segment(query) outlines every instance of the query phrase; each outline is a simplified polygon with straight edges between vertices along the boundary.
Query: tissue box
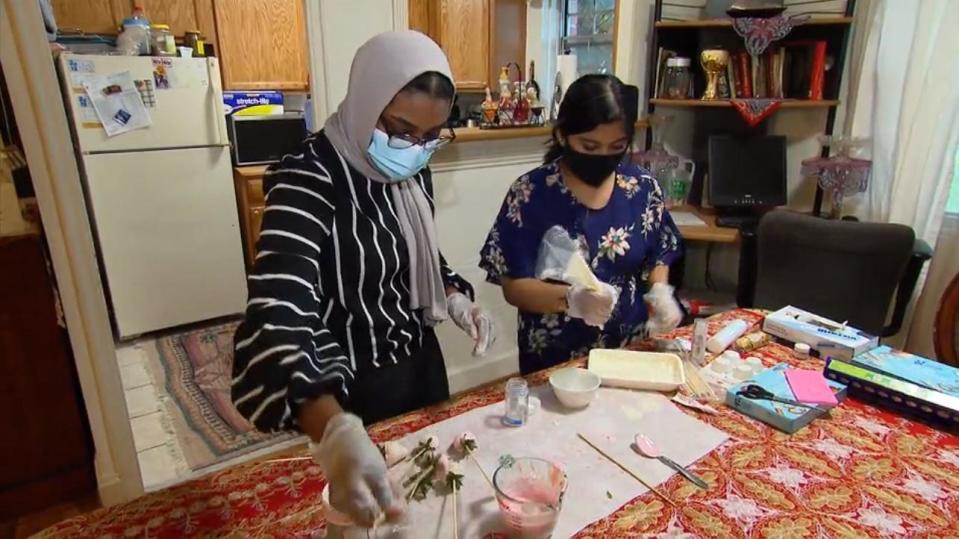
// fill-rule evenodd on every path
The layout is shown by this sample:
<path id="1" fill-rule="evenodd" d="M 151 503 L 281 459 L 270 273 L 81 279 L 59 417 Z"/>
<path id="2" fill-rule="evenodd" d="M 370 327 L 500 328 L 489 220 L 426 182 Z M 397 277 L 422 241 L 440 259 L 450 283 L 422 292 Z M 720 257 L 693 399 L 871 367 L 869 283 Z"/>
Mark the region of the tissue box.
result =
<path id="1" fill-rule="evenodd" d="M 828 362 L 825 374 L 829 379 L 848 384 L 850 395 L 905 415 L 909 415 L 955 432 L 959 432 L 959 370 L 918 356 L 894 350 L 885 345 L 847 361 L 833 359 Z"/>
<path id="2" fill-rule="evenodd" d="M 748 384 L 757 384 L 780 398 L 793 399 L 794 397 L 783 372 L 791 366 L 781 363 L 759 373 L 751 379 L 730 387 L 726 394 L 726 404 L 739 412 L 770 425 L 784 432 L 791 434 L 802 428 L 818 417 L 824 415 L 824 411 L 758 399 L 751 399 L 737 394 L 740 388 Z M 833 380 L 827 380 L 827 383 L 836 395 L 837 400 L 841 401 L 846 396 L 846 386 Z"/>
<path id="3" fill-rule="evenodd" d="M 223 91 L 224 111 L 226 115 L 232 114 L 242 116 L 254 116 L 279 115 L 284 113 L 284 101 L 282 92 L 278 91 L 244 92 L 237 92 Z"/>
<path id="4" fill-rule="evenodd" d="M 772 335 L 789 341 L 806 343 L 824 358 L 829 357 L 848 360 L 857 355 L 868 351 L 878 346 L 878 338 L 851 327 L 843 327 L 841 323 L 816 315 L 795 307 L 788 306 L 766 316 L 763 325 L 763 331 Z"/>

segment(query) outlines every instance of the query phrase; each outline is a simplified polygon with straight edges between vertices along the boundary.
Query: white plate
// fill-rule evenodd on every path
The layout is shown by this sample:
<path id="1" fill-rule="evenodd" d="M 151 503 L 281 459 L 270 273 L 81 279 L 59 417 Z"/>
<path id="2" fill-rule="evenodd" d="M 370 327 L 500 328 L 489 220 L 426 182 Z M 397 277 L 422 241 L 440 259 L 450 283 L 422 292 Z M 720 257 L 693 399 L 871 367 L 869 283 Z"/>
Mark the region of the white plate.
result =
<path id="1" fill-rule="evenodd" d="M 676 354 L 604 349 L 594 349 L 589 353 L 588 369 L 601 377 L 603 386 L 609 386 L 660 391 L 672 391 L 685 383 L 685 371 L 681 360 Z"/>

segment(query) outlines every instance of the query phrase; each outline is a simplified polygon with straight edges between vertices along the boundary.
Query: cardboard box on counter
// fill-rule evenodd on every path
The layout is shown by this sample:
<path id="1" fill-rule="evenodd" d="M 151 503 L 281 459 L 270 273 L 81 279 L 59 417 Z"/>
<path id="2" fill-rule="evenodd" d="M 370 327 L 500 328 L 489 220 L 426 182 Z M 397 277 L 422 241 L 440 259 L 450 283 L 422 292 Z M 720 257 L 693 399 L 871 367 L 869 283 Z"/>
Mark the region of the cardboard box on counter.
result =
<path id="1" fill-rule="evenodd" d="M 959 432 L 959 369 L 904 352 L 893 350 L 885 345 L 847 361 L 833 359 L 828 362 L 825 374 L 828 378 L 848 385 L 850 395 L 896 412 L 919 418 L 938 426 L 942 426 L 953 432 Z"/>
<path id="2" fill-rule="evenodd" d="M 726 405 L 748 416 L 768 424 L 784 432 L 791 434 L 801 429 L 815 419 L 824 415 L 823 410 L 797 405 L 791 405 L 760 399 L 752 399 L 736 393 L 747 384 L 759 385 L 776 396 L 785 399 L 795 399 L 784 373 L 791 366 L 781 363 L 759 373 L 752 378 L 728 388 L 726 395 Z M 842 401 L 846 394 L 846 386 L 832 380 L 825 381 L 833 391 L 837 400 Z"/>
<path id="3" fill-rule="evenodd" d="M 224 114 L 232 114 L 240 116 L 254 116 L 279 115 L 284 113 L 284 97 L 282 92 L 275 91 L 243 92 L 223 91 Z"/>
<path id="4" fill-rule="evenodd" d="M 875 348 L 878 344 L 878 337 L 792 306 L 788 306 L 766 316 L 763 325 L 763 331 L 779 338 L 789 341 L 806 343 L 823 358 L 850 359 L 854 356 Z"/>

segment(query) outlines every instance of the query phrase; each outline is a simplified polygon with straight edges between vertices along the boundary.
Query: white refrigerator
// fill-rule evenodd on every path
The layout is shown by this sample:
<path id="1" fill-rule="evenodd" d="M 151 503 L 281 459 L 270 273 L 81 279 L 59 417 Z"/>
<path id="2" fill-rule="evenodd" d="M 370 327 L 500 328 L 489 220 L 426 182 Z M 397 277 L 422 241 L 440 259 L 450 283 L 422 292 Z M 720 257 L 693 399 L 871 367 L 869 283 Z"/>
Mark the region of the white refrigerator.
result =
<path id="1" fill-rule="evenodd" d="M 218 65 L 215 58 L 167 58 L 77 55 L 64 53 L 58 59 L 62 87 L 71 119 L 78 156 L 82 163 L 84 187 L 95 234 L 99 258 L 116 331 L 120 339 L 242 312 L 246 301 L 245 272 Z M 82 85 L 86 76 L 131 73 L 153 125 L 108 138 Z"/>

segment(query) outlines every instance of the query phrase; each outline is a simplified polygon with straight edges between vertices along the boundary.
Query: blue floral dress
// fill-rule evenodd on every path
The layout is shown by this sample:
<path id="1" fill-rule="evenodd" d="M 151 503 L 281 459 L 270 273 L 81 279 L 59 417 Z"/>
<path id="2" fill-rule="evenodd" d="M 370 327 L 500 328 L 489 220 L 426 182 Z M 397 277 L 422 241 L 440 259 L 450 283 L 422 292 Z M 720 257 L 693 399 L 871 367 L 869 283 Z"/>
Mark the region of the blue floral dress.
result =
<path id="1" fill-rule="evenodd" d="M 607 206 L 599 210 L 592 210 L 580 204 L 565 185 L 557 161 L 534 169 L 513 183 L 481 252 L 480 267 L 487 272 L 487 281 L 501 285 L 501 278 L 535 278 L 536 258 L 544 232 L 556 225 L 564 227 L 572 238 L 578 238 L 595 275 L 620 291 L 619 299 L 611 318 L 602 330 L 588 326 L 581 320 L 561 314 L 540 314 L 519 311 L 518 340 L 520 369 L 525 374 L 587 354 L 590 349 L 600 347 L 620 348 L 634 338 L 644 338 L 648 311 L 642 297 L 648 288 L 646 283 L 649 272 L 657 265 L 669 265 L 681 255 L 681 240 L 679 232 L 664 205 L 662 191 L 658 183 L 648 172 L 633 164 L 623 163 L 617 168 L 615 187 Z"/>

